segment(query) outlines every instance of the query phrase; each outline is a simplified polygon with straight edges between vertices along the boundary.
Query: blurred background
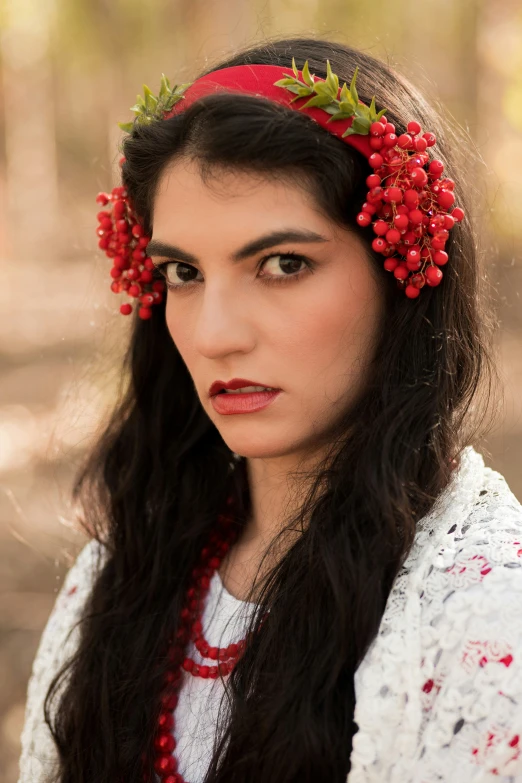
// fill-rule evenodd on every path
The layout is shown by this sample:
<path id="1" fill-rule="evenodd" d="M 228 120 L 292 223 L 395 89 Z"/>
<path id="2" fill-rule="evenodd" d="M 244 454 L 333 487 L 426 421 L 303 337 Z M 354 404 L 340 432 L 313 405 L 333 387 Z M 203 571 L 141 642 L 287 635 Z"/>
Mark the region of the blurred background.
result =
<path id="1" fill-rule="evenodd" d="M 119 358 L 129 324 L 116 313 L 121 300 L 109 291 L 108 260 L 97 250 L 95 194 L 117 184 L 120 132 L 116 122 L 132 119 L 129 109 L 145 82 L 156 93 L 162 71 L 176 83 L 191 81 L 198 70 L 242 47 L 272 36 L 316 35 L 358 46 L 400 69 L 469 135 L 476 159 L 477 216 L 482 226 L 483 263 L 495 291 L 501 326 L 496 339 L 505 401 L 494 430 L 481 448 L 488 464 L 503 473 L 515 494 L 522 500 L 522 265 L 520 252 L 522 196 L 522 10 L 519 0 L 372 0 L 185 0 L 0 0 L 0 414 L 0 779 L 5 783 L 17 781 L 19 745 L 27 682 L 39 637 L 65 573 L 85 539 L 74 528 L 69 492 L 74 471 L 115 391 Z"/>

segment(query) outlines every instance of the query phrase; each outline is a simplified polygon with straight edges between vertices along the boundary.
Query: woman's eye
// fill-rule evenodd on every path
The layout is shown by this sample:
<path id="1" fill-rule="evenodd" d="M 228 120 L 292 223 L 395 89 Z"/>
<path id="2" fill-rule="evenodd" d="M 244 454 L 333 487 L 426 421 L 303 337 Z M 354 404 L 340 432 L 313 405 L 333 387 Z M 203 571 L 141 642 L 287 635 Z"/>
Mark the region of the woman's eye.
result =
<path id="1" fill-rule="evenodd" d="M 312 264 L 305 257 L 292 252 L 277 254 L 273 254 L 261 260 L 260 266 L 263 270 L 259 276 L 263 283 L 272 284 L 291 282 L 301 277 L 304 272 L 311 270 Z M 197 278 L 199 271 L 195 266 L 182 262 L 170 261 L 157 268 L 157 274 L 164 278 L 169 289 L 191 288 L 202 280 Z M 265 271 L 268 267 L 269 272 Z"/>
<path id="2" fill-rule="evenodd" d="M 186 287 L 187 284 L 194 282 L 193 276 L 191 278 L 192 272 L 197 274 L 198 270 L 194 267 L 181 262 L 170 262 L 162 266 L 167 284 L 171 287 Z"/>

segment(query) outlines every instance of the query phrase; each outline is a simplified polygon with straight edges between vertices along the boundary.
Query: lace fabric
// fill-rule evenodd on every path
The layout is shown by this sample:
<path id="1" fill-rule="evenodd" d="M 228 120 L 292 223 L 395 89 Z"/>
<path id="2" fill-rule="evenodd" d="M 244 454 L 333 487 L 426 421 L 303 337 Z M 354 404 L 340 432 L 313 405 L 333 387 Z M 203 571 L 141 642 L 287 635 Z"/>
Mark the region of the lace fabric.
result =
<path id="1" fill-rule="evenodd" d="M 354 718 L 358 728 L 353 740 L 349 783 L 522 783 L 522 758 L 520 752 L 522 725 L 522 508 L 501 474 L 485 466 L 482 456 L 470 446 L 462 452 L 460 466 L 429 514 L 418 523 L 414 544 L 392 587 L 377 634 L 355 674 L 356 705 Z M 22 744 L 19 783 L 44 783 L 57 757 L 43 714 L 43 701 L 53 675 L 74 651 L 78 642 L 78 624 L 103 552 L 96 542 L 88 543 L 67 575 L 41 639 L 29 684 Z"/>

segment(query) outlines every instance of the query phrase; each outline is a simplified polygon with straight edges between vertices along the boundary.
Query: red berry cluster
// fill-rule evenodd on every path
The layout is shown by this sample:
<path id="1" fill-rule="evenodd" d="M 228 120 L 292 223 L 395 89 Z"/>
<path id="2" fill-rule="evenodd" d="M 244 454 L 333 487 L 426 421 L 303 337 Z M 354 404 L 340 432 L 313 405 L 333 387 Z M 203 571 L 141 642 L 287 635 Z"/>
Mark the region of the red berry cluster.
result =
<path id="1" fill-rule="evenodd" d="M 145 321 L 152 316 L 152 306 L 161 302 L 163 298 L 164 282 L 153 278 L 154 264 L 147 255 L 146 248 L 150 240 L 137 220 L 130 205 L 126 189 L 122 186 L 116 186 L 111 193 L 99 193 L 96 198 L 97 203 L 105 208 L 97 214 L 98 222 L 97 233 L 99 237 L 99 246 L 112 261 L 111 278 L 111 290 L 115 293 L 125 292 L 132 298 L 139 301 L 138 316 Z M 120 314 L 129 315 L 133 309 L 130 303 L 120 305 Z"/>
<path id="2" fill-rule="evenodd" d="M 439 285 L 443 276 L 441 268 L 449 259 L 444 249 L 451 228 L 465 217 L 464 211 L 456 206 L 449 212 L 455 201 L 453 180 L 442 177 L 445 165 L 439 160 L 430 158 L 426 150 L 437 142 L 435 135 L 428 132 L 421 135 L 421 125 L 415 121 L 408 122 L 407 133 L 397 136 L 394 125 L 382 117 L 370 127 L 370 147 L 376 151 L 367 159 L 374 171 L 366 180 L 369 189 L 366 199 L 356 219 L 361 227 L 372 225 L 376 236 L 372 243 L 373 249 L 386 257 L 383 268 L 393 273 L 400 288 L 404 289 L 406 296 L 413 299 L 419 296 L 421 288 L 425 285 L 432 287 Z"/>

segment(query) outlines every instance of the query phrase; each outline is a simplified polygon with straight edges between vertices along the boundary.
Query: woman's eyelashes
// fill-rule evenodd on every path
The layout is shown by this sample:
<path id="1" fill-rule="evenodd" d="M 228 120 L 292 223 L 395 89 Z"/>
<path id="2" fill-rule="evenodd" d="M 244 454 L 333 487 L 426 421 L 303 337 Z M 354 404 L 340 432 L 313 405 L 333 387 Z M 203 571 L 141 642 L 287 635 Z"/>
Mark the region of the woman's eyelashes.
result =
<path id="1" fill-rule="evenodd" d="M 293 251 L 282 253 L 273 253 L 260 260 L 259 269 L 272 259 L 277 259 L 274 266 L 282 265 L 278 268 L 286 268 L 288 272 L 281 275 L 267 274 L 259 274 L 259 279 L 268 285 L 294 282 L 308 272 L 313 272 L 312 262 L 304 256 Z M 198 273 L 197 268 L 184 262 L 166 260 L 155 265 L 154 277 L 163 279 L 169 290 L 190 289 L 202 281 L 191 278 L 183 279 L 183 275 L 189 275 L 193 272 Z M 174 269 L 174 274 L 179 275 L 175 278 L 177 282 L 173 282 L 169 274 L 169 267 Z"/>

